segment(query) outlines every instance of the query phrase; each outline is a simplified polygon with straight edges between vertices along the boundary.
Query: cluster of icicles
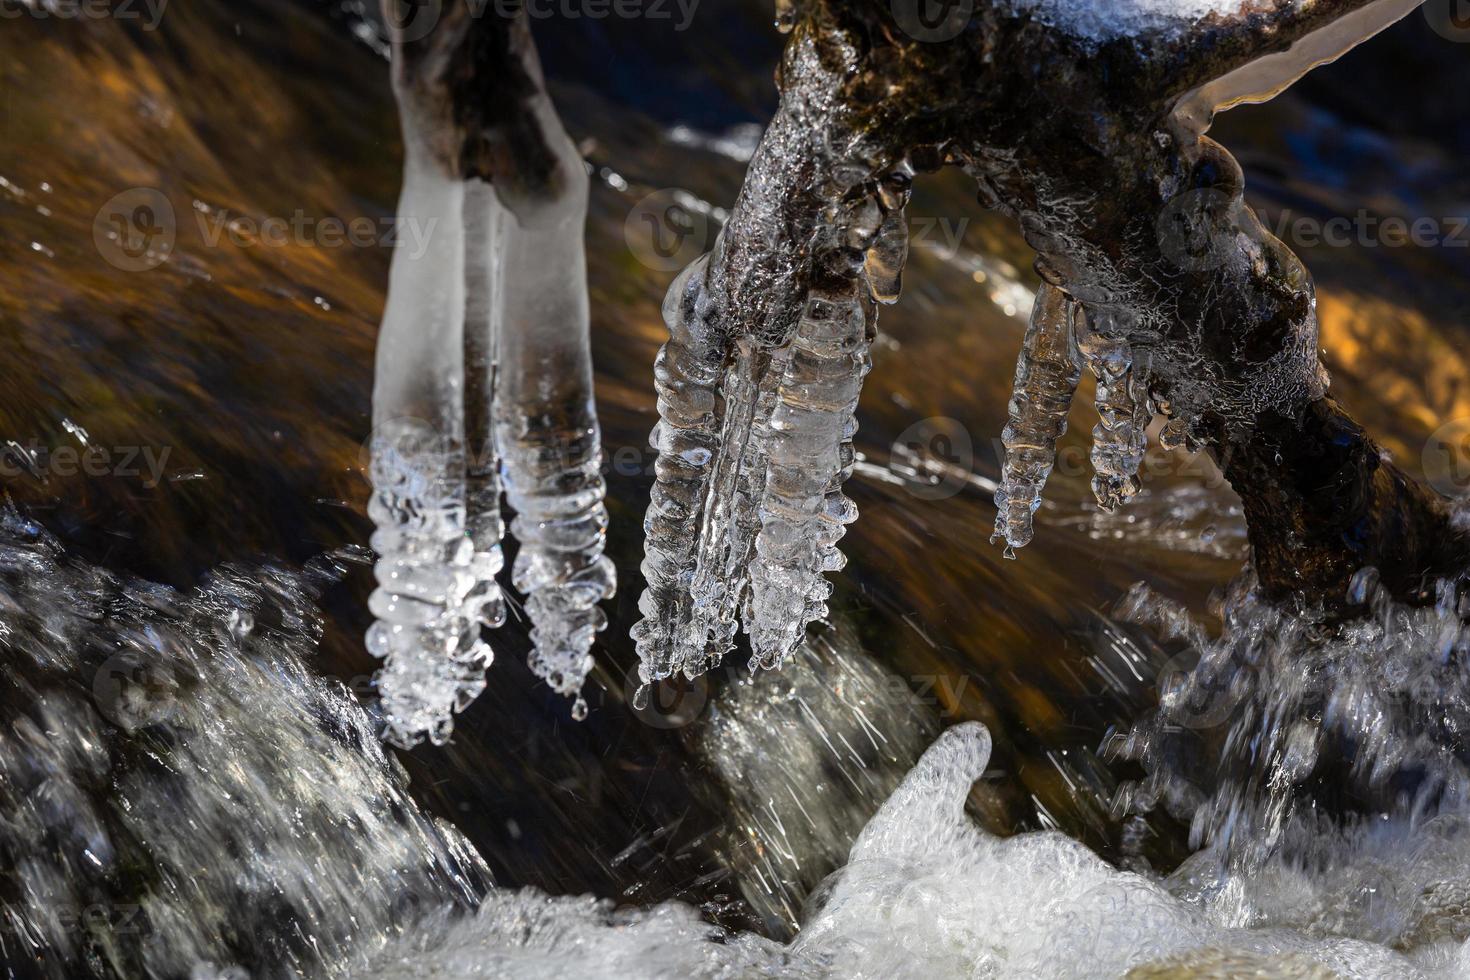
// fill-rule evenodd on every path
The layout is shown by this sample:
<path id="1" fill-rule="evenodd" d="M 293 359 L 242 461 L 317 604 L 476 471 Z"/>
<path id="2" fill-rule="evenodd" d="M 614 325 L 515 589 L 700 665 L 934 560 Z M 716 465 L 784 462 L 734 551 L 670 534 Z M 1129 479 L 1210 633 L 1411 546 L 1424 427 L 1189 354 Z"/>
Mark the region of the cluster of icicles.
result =
<path id="1" fill-rule="evenodd" d="M 633 628 L 644 686 L 678 673 L 692 678 L 718 664 L 734 645 L 737 623 L 742 622 L 751 642 L 751 668 L 777 668 L 792 658 L 810 622 L 825 615 L 831 588 L 824 575 L 846 563 L 836 545 L 857 512 L 841 488 L 853 470 L 856 407 L 876 328 L 876 303 L 895 303 L 909 243 L 905 215 L 913 171 L 905 164 L 829 203 L 818 216 L 807 291 L 789 336 L 734 335 L 713 298 L 719 286 L 709 254 L 696 261 L 672 284 L 663 311 L 671 337 L 658 356 L 655 371 L 660 419 L 650 439 L 658 454 L 655 485 L 645 523 L 645 591 L 638 607 L 645 618 Z"/>
<path id="2" fill-rule="evenodd" d="M 1081 304 L 1047 278 L 1044 266 L 1043 277 L 1018 359 L 1013 390 L 1002 438 L 1006 453 L 1001 483 L 996 492 L 997 517 L 993 539 L 1004 539 L 1009 557 L 1033 539 L 1033 516 L 1040 506 L 1042 489 L 1056 461 L 1057 442 L 1066 430 L 1068 413 L 1084 366 L 1095 375 L 1098 422 L 1092 434 L 1093 493 L 1099 505 L 1110 511 L 1140 490 L 1138 474 L 1146 449 L 1146 434 L 1156 407 L 1149 395 L 1146 364 L 1136 363 L 1130 343 L 1105 314 L 1087 315 Z M 1160 438 L 1166 449 L 1185 445 L 1187 427 L 1183 418 L 1173 418 L 1165 426 Z"/>
<path id="3" fill-rule="evenodd" d="M 503 568 L 501 493 L 517 514 L 511 528 L 520 545 L 511 577 L 532 623 L 530 665 L 556 691 L 574 698 L 573 717 L 584 717 L 588 708 L 579 693 L 592 664 L 590 645 L 607 620 L 596 603 L 612 594 L 616 576 L 603 550 L 606 525 L 599 430 L 593 409 L 582 232 L 586 187 L 564 212 L 523 220 L 500 203 L 489 184 L 444 177 L 410 141 L 399 220 L 416 220 L 435 230 L 424 253 L 396 249 L 380 341 L 371 445 L 377 588 L 369 601 L 375 620 L 367 635 L 368 650 L 386 662 L 377 677 L 387 739 L 407 747 L 425 738 L 442 745 L 452 732 L 452 716 L 482 692 L 492 652 L 481 631 L 504 623 L 506 602 L 495 576 Z"/>
<path id="4" fill-rule="evenodd" d="M 541 268 L 581 268 L 580 221 L 535 243 L 485 184 L 438 181 L 421 174 L 405 183 L 404 213 L 437 216 L 459 233 L 416 260 L 397 255 L 382 347 L 373 456 L 375 547 L 381 556 L 368 648 L 388 662 L 378 678 L 389 736 L 399 742 L 447 739 L 452 717 L 482 690 L 490 653 L 479 632 L 503 623 L 499 501 L 502 474 L 522 546 L 512 580 L 529 598 L 536 672 L 564 694 L 577 695 L 591 664 L 589 647 L 605 620 L 595 604 L 613 591 L 613 571 L 602 550 L 605 525 L 598 431 L 590 397 L 584 283 L 510 266 L 536 255 Z M 694 677 L 723 661 L 744 624 L 753 668 L 778 668 L 791 659 L 811 622 L 825 616 L 832 586 L 825 576 L 846 563 L 836 545 L 858 512 L 842 489 L 854 464 L 855 412 L 875 333 L 877 304 L 896 302 L 909 243 L 904 213 L 914 170 L 905 163 L 832 201 L 821 211 L 801 313 L 786 336 L 737 335 L 721 321 L 711 254 L 694 261 L 672 284 L 663 306 L 670 337 L 654 365 L 660 418 L 652 433 L 657 479 L 647 514 L 642 619 L 633 629 L 644 687 L 677 674 Z M 1090 319 L 1059 285 L 1043 281 L 1023 344 L 1003 438 L 1006 454 L 995 533 L 1011 549 L 1026 545 L 1083 367 L 1097 376 L 1098 422 L 1092 455 L 1096 499 L 1109 510 L 1135 493 L 1153 407 L 1122 332 Z M 385 407 L 412 400 L 385 391 L 385 378 L 406 374 L 393 342 L 404 323 L 413 330 L 404 343 L 423 350 L 426 319 L 459 361 L 432 365 L 431 376 L 452 379 L 439 397 L 454 408 L 431 425 L 389 417 Z M 569 316 L 543 295 L 554 288 L 573 288 L 570 316 L 584 322 L 580 332 L 545 329 Z M 565 387 L 556 412 L 535 401 L 546 385 Z M 552 342 L 576 348 L 551 359 L 544 348 Z M 570 362 L 575 378 L 543 377 Z M 1177 423 L 1169 423 L 1165 442 L 1183 441 Z M 572 714 L 586 714 L 579 696 Z"/>

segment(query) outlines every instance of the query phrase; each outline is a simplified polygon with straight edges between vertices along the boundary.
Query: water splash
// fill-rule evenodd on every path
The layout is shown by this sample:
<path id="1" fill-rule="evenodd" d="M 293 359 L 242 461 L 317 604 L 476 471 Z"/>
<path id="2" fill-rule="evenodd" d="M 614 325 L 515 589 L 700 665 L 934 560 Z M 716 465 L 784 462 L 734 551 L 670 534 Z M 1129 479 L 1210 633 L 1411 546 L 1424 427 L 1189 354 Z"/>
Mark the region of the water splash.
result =
<path id="1" fill-rule="evenodd" d="M 0 892 L 4 955 L 9 968 L 25 976 L 80 977 L 227 975 L 342 977 L 425 908 L 471 907 L 489 885 L 485 864 L 455 828 L 423 814 L 406 791 L 406 775 L 376 739 L 373 721 L 340 682 L 321 679 L 308 668 L 324 627 L 313 602 L 316 591 L 362 558 L 350 553 L 324 557 L 299 576 L 277 569 L 222 568 L 191 594 L 115 576 L 70 558 L 37 526 L 8 511 L 0 512 L 0 648 L 6 657 L 5 720 L 0 727 L 0 843 L 9 871 Z"/>

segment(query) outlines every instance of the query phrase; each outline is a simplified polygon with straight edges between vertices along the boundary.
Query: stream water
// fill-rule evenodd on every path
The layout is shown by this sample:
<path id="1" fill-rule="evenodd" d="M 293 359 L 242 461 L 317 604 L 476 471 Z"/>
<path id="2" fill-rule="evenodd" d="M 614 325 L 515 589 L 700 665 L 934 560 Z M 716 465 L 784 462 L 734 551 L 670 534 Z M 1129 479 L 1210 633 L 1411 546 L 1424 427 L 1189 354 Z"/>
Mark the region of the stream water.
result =
<path id="1" fill-rule="evenodd" d="M 534 24 L 554 98 L 593 175 L 587 245 L 596 387 L 607 460 L 608 550 L 623 581 L 595 647 L 584 722 L 526 667 L 529 622 L 512 600 L 485 691 L 441 748 L 380 749 L 365 633 L 371 587 L 366 462 L 373 350 L 387 276 L 402 158 L 380 46 L 349 4 L 201 1 L 148 18 L 25 15 L 0 21 L 0 442 L 7 443 L 0 550 L 0 705 L 0 945 L 13 976 L 191 976 L 813 975 L 1146 976 L 1469 976 L 1470 891 L 1465 849 L 1463 644 L 1456 609 L 1409 613 L 1379 601 L 1357 635 L 1329 639 L 1307 611 L 1266 610 L 1234 586 L 1247 550 L 1237 502 L 1207 460 L 1153 448 L 1138 497 L 1111 515 L 1091 503 L 1088 429 L 1080 411 L 1064 437 L 1032 542 L 1013 563 L 988 543 L 1014 357 L 1037 286 L 1024 243 L 952 173 L 915 184 L 904 301 L 884 313 L 861 403 L 853 497 L 864 517 L 848 534 L 828 618 L 784 671 L 749 679 L 736 667 L 656 690 L 648 708 L 634 709 L 640 520 L 653 478 L 651 364 L 666 335 L 659 307 L 673 273 L 710 246 L 774 99 L 769 77 L 780 47 L 766 4 L 719 0 L 633 19 L 550 18 Z M 1452 438 L 1470 411 L 1467 133 L 1449 97 L 1470 55 L 1415 16 L 1268 105 L 1232 111 L 1211 131 L 1246 167 L 1249 200 L 1313 271 L 1333 391 L 1406 467 L 1448 494 L 1467 491 Z M 1392 244 L 1363 218 L 1435 219 L 1436 245 Z M 1334 218 L 1350 219 L 1347 247 L 1309 233 Z"/>

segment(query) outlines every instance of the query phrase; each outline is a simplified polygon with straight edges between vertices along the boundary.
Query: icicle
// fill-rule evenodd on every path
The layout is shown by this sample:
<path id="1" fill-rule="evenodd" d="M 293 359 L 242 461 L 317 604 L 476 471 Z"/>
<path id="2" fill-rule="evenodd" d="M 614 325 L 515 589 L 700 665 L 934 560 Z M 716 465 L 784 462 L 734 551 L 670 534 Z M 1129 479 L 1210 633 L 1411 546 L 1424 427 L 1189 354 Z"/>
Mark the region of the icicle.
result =
<path id="1" fill-rule="evenodd" d="M 1024 547 L 1033 538 L 1033 515 L 1040 505 L 1042 489 L 1055 463 L 1057 440 L 1066 432 L 1068 412 L 1080 378 L 1080 363 L 1075 337 L 1082 315 L 1080 306 L 1055 285 L 1044 281 L 1038 293 L 1016 367 L 1013 393 L 1009 405 L 1009 419 L 1002 436 L 1006 454 L 1001 484 L 995 495 L 997 513 L 994 538 L 1004 538 L 1008 549 Z"/>
<path id="2" fill-rule="evenodd" d="M 824 539 L 831 538 L 827 510 L 829 491 L 842 469 L 841 444 L 847 436 L 867 363 L 868 315 L 865 305 L 865 283 L 854 278 L 838 289 L 813 291 L 792 343 L 794 349 L 782 380 L 772 418 L 766 486 L 761 505 L 761 528 L 756 544 L 757 557 L 751 568 L 751 591 L 747 627 L 751 637 L 753 666 L 773 668 L 787 661 L 805 634 L 809 610 L 820 605 L 831 591 L 823 576 Z"/>
<path id="3" fill-rule="evenodd" d="M 842 83 L 808 38 L 797 38 L 783 70 L 783 102 L 756 152 L 739 199 L 712 253 L 689 267 L 671 289 L 664 308 L 670 336 L 656 367 L 661 419 L 651 440 L 659 452 L 658 480 L 645 524 L 647 590 L 638 605 L 645 618 L 634 629 L 645 683 L 680 672 L 692 677 L 719 662 L 732 646 L 739 619 L 754 636 L 757 607 L 764 637 L 783 577 L 800 578 L 800 587 L 780 602 L 792 610 L 783 629 L 798 638 L 826 595 L 822 570 L 841 565 L 834 545 L 853 508 L 840 494 L 840 476 L 852 458 L 840 445 L 851 436 L 851 407 L 866 359 L 851 357 L 866 341 L 864 264 L 890 212 L 907 197 L 907 174 L 896 177 L 886 192 L 874 185 L 868 165 L 833 159 L 828 94 Z M 806 316 L 818 299 L 850 305 L 857 313 L 857 336 L 846 351 L 848 379 L 806 377 L 815 363 L 834 359 L 832 352 L 812 353 L 826 342 Z M 894 293 L 904 246 L 901 215 L 889 222 L 889 238 L 877 252 L 875 269 L 887 263 L 883 290 Z M 795 487 L 796 456 L 819 452 L 822 457 L 807 486 Z M 809 410 L 803 400 L 850 383 L 850 397 Z M 782 534 L 772 515 L 795 506 L 791 535 Z M 760 599 L 751 593 L 757 568 L 767 576 Z M 768 658 L 774 664 L 791 644 L 783 638 Z M 815 427 L 803 414 L 832 416 Z M 814 278 L 824 285 L 809 296 Z"/>
<path id="4" fill-rule="evenodd" d="M 607 619 L 596 603 L 613 594 L 616 572 L 603 552 L 606 526 L 600 433 L 593 398 L 583 234 L 588 192 L 588 175 L 563 133 L 553 144 L 562 155 L 557 194 L 533 201 L 521 200 L 501 216 L 501 310 L 494 416 L 506 498 L 516 515 L 511 528 L 520 545 L 512 573 L 513 585 L 527 596 L 526 608 L 532 622 L 531 669 L 562 695 L 577 696 L 592 665 L 590 646 Z M 573 714 L 586 714 L 579 697 Z"/>
<path id="5" fill-rule="evenodd" d="M 726 348 L 711 324 L 712 306 L 704 285 L 709 256 L 702 256 L 682 272 L 671 285 L 662 311 L 670 334 L 654 365 L 660 419 L 649 441 L 657 452 L 656 481 L 644 525 L 646 554 L 642 569 L 648 587 L 638 603 L 644 618 L 632 630 L 641 661 L 640 674 L 645 683 L 669 676 L 684 666 L 675 653 L 676 631 L 694 574 L 697 539 L 689 531 L 700 519 L 713 462 L 720 445 L 715 408 Z"/>
<path id="6" fill-rule="evenodd" d="M 505 529 L 500 507 L 499 455 L 495 446 L 492 419 L 496 351 L 500 317 L 501 265 L 496 258 L 505 252 L 500 237 L 505 216 L 488 184 L 472 179 L 466 183 L 464 214 L 466 237 L 465 273 L 467 294 L 464 333 L 467 534 L 474 548 L 470 568 L 476 582 L 467 600 L 467 614 L 488 629 L 504 624 L 505 601 L 496 577 L 504 566 L 501 544 Z"/>
<path id="7" fill-rule="evenodd" d="M 727 376 L 724 388 L 726 411 L 718 473 L 707 494 L 706 510 L 709 515 L 699 547 L 691 590 L 691 616 L 681 638 L 680 669 L 691 678 L 717 664 L 732 647 L 760 524 L 759 506 L 766 479 L 766 454 L 770 441 L 769 421 L 776 405 L 779 386 L 791 355 L 788 347 L 767 354 L 749 337 L 741 341 L 735 364 Z"/>
<path id="8" fill-rule="evenodd" d="M 473 548 L 466 537 L 463 354 L 465 240 L 462 216 L 466 185 L 442 174 L 415 141 L 409 141 L 399 216 L 438 229 L 420 256 L 403 247 L 394 251 L 387 304 L 378 346 L 371 473 L 374 489 L 368 510 L 376 525 L 371 544 L 380 556 L 375 569 L 378 585 L 369 603 L 376 620 L 367 635 L 368 650 L 385 661 L 377 679 L 384 715 L 386 737 L 406 747 L 426 735 L 438 744 L 448 738 L 452 713 L 481 691 L 490 650 L 479 640 L 478 625 L 465 615 L 465 601 L 474 585 Z"/>
<path id="9" fill-rule="evenodd" d="M 1094 430 L 1091 458 L 1095 473 L 1092 485 L 1095 498 L 1104 509 L 1112 510 L 1140 490 L 1138 475 L 1146 449 L 1147 429 L 1151 417 L 1147 394 L 1146 374 L 1142 366 L 1134 363 L 1131 347 L 1121 331 L 1116 329 L 1106 314 L 1093 311 L 1078 335 L 1078 348 L 1097 381 L 1096 404 L 1100 419 Z"/>

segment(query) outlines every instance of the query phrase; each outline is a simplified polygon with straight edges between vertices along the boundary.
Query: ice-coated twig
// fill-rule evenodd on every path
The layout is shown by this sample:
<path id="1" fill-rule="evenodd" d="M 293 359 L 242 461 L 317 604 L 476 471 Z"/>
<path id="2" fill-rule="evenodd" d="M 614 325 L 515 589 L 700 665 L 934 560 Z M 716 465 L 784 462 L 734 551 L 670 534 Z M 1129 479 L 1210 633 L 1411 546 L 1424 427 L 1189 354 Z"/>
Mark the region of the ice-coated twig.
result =
<path id="1" fill-rule="evenodd" d="M 843 567 L 836 543 L 857 511 L 840 489 L 852 466 L 853 415 L 873 333 L 873 297 L 896 300 L 907 243 L 904 215 L 912 170 L 901 164 L 880 181 L 864 177 L 860 166 L 831 163 L 832 174 L 813 178 L 791 154 L 793 141 L 810 138 L 811 125 L 802 125 L 786 103 L 767 134 L 732 219 L 712 254 L 695 262 L 672 286 L 664 309 L 671 336 L 656 364 L 661 420 L 652 439 L 660 454 L 654 498 L 645 522 L 647 590 L 639 605 L 646 619 L 635 627 L 645 683 L 680 671 L 692 677 L 719 662 L 732 646 L 740 619 L 752 637 L 753 666 L 776 666 L 789 656 L 811 620 L 824 614 L 829 588 L 822 573 Z M 738 299 L 760 281 L 779 288 L 757 292 L 769 313 L 759 318 Z M 810 228 L 807 265 L 790 263 L 802 226 Z M 815 208 L 801 197 L 813 186 L 820 191 Z M 788 303 L 796 304 L 790 330 L 782 329 Z"/>
<path id="2" fill-rule="evenodd" d="M 1078 321 L 1084 317 L 1080 305 L 1054 284 L 1043 282 L 1038 292 L 1017 364 L 1008 420 L 1001 436 L 1006 453 L 1001 483 L 994 496 L 997 509 L 995 537 L 1004 539 L 1008 550 L 1026 546 L 1033 538 L 1033 517 L 1041 502 L 1041 493 L 1055 463 L 1058 439 L 1066 432 L 1068 414 L 1081 374 L 1077 339 Z"/>
<path id="3" fill-rule="evenodd" d="M 797 39 L 788 53 L 781 106 L 758 147 L 739 198 L 711 253 L 689 266 L 670 288 L 663 313 L 671 335 L 654 366 L 661 418 L 650 440 L 659 454 L 656 485 L 645 523 L 645 592 L 638 604 L 644 619 L 633 628 L 645 684 L 681 671 L 692 677 L 718 662 L 733 644 L 738 616 L 744 607 L 760 525 L 759 501 L 765 491 L 771 419 L 812 274 L 813 256 L 844 230 L 837 218 L 850 201 L 870 195 L 853 191 L 867 179 L 863 167 L 835 168 L 825 137 L 830 88 L 841 81 L 820 60 L 810 39 Z M 874 205 L 864 246 L 847 248 L 859 266 L 883 213 Z"/>

